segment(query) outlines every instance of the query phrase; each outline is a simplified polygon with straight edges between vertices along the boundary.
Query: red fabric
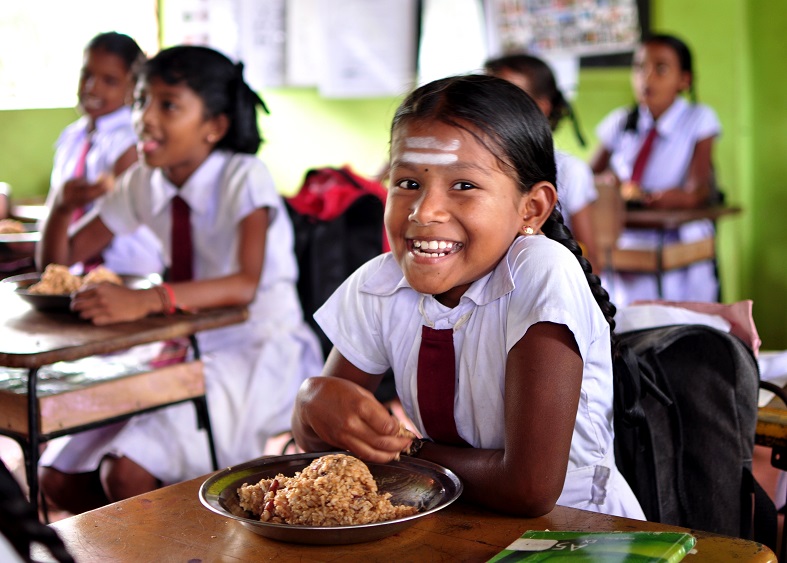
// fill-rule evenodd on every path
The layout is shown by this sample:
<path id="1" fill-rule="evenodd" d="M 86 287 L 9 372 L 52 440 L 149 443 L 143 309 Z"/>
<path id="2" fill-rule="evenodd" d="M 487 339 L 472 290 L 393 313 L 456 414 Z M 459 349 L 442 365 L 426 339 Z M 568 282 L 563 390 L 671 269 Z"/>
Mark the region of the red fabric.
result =
<path id="1" fill-rule="evenodd" d="M 458 435 L 454 415 L 454 402 L 456 382 L 456 375 L 453 339 L 453 329 L 433 329 L 423 325 L 421 345 L 419 352 L 417 371 L 417 386 L 419 411 L 424 428 L 431 439 L 437 442 L 455 445 L 467 446 L 466 442 Z"/>
<path id="2" fill-rule="evenodd" d="M 171 206 L 172 227 L 171 234 L 171 263 L 169 273 L 169 281 L 173 282 L 188 281 L 193 279 L 193 254 L 192 237 L 189 206 L 180 196 L 176 196 L 172 199 Z"/>
<path id="3" fill-rule="evenodd" d="M 657 131 L 655 126 L 653 126 L 648 133 L 638 154 L 632 170 L 631 182 L 639 185 L 650 155 L 654 141 L 657 135 Z"/>
<path id="4" fill-rule="evenodd" d="M 355 185 L 340 172 L 332 168 L 322 168 L 311 171 L 307 174 L 305 182 L 299 193 L 287 200 L 299 214 L 311 216 L 320 221 L 330 221 L 337 218 L 359 197 L 366 194 L 371 194 L 377 197 L 385 204 L 387 192 L 384 186 L 378 182 L 363 177 L 357 174 L 348 166 L 344 166 L 340 170 L 351 177 Z M 388 252 L 390 248 L 385 231 L 383 237 L 383 252 Z"/>

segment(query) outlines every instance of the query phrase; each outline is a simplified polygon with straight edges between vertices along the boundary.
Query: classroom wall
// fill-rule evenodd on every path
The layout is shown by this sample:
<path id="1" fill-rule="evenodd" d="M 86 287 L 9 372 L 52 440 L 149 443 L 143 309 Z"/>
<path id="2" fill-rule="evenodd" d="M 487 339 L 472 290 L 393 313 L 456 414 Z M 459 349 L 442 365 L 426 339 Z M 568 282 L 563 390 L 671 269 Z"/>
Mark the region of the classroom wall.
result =
<path id="1" fill-rule="evenodd" d="M 699 100 L 716 108 L 724 129 L 715 156 L 719 179 L 730 203 L 744 208 L 742 216 L 722 219 L 719 224 L 718 247 L 723 300 L 754 299 L 755 318 L 765 349 L 787 349 L 787 258 L 782 214 L 787 192 L 782 186 L 787 141 L 783 133 L 787 124 L 787 79 L 782 68 L 787 51 L 781 42 L 787 28 L 787 4 L 782 0 L 651 0 L 651 27 L 655 30 L 678 34 L 688 41 L 694 53 Z M 399 97 L 364 100 L 322 100 L 313 89 L 280 89 L 262 92 L 273 114 L 260 118 L 266 142 L 261 152 L 283 194 L 296 190 L 306 170 L 312 167 L 349 164 L 362 174 L 375 174 L 385 161 L 388 144 L 388 126 Z M 62 128 L 77 116 L 73 109 L 0 112 L 0 181 L 10 182 L 17 197 L 43 196 L 46 192 L 54 142 Z M 612 108 L 632 103 L 628 69 L 582 69 L 575 104 L 589 147 L 579 148 L 568 125 L 556 132 L 557 145 L 588 157 L 595 145 L 594 125 Z"/>

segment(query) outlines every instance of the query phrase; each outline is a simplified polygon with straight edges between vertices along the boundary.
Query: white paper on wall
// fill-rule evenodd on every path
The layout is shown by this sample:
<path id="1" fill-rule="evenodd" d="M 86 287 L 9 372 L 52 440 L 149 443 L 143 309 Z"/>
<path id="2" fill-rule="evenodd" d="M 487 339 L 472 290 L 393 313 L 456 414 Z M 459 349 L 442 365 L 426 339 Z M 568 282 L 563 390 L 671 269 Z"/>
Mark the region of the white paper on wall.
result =
<path id="1" fill-rule="evenodd" d="M 415 53 L 417 26 L 417 4 L 415 0 L 325 0 L 318 2 L 317 12 L 322 31 L 324 57 L 319 79 L 319 92 L 326 97 L 341 97 L 346 98 L 391 96 L 399 95 L 409 90 L 412 85 L 415 68 Z"/>
<path id="2" fill-rule="evenodd" d="M 418 67 L 418 83 L 422 84 L 442 77 L 481 71 L 487 52 L 486 46 L 484 10 L 480 0 L 423 0 L 422 23 Z"/>

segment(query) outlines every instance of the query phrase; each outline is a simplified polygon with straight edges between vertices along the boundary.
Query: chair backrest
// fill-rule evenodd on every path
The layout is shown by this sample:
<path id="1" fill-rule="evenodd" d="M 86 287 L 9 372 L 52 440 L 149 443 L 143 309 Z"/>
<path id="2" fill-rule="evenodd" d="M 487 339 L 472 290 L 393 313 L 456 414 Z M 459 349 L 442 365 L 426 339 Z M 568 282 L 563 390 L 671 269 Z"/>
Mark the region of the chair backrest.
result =
<path id="1" fill-rule="evenodd" d="M 704 325 L 679 325 L 649 329 L 618 335 L 615 363 L 615 449 L 617 465 L 630 484 L 650 520 L 732 536 L 756 539 L 774 548 L 776 541 L 776 508 L 751 475 L 758 407 L 759 369 L 751 350 L 737 337 Z"/>

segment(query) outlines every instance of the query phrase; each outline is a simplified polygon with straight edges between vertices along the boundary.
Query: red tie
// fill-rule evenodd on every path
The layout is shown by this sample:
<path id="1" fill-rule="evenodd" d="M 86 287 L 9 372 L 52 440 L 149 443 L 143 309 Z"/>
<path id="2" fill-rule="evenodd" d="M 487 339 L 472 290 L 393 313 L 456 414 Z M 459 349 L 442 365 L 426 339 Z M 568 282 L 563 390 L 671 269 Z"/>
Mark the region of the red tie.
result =
<path id="1" fill-rule="evenodd" d="M 169 276 L 169 282 L 189 281 L 193 279 L 193 256 L 192 235 L 190 219 L 190 210 L 188 205 L 180 196 L 176 196 L 172 199 L 171 206 L 172 229 L 171 234 L 171 262 Z"/>
<path id="2" fill-rule="evenodd" d="M 90 135 L 88 135 L 83 144 L 72 175 L 72 178 L 80 178 L 85 176 L 86 164 L 86 158 L 92 144 Z M 89 206 L 85 206 L 75 210 L 72 216 L 72 223 L 77 221 L 79 219 L 89 210 Z"/>
<path id="3" fill-rule="evenodd" d="M 635 184 L 639 185 L 649 158 L 654 141 L 657 135 L 655 124 L 649 131 L 641 147 L 634 164 L 630 181 Z"/>
<path id="4" fill-rule="evenodd" d="M 418 404 L 422 422 L 428 436 L 436 442 L 465 446 L 469 445 L 458 435 L 454 415 L 454 402 L 456 382 L 456 375 L 453 339 L 453 329 L 433 329 L 423 325 L 421 344 L 418 358 L 417 377 Z"/>

